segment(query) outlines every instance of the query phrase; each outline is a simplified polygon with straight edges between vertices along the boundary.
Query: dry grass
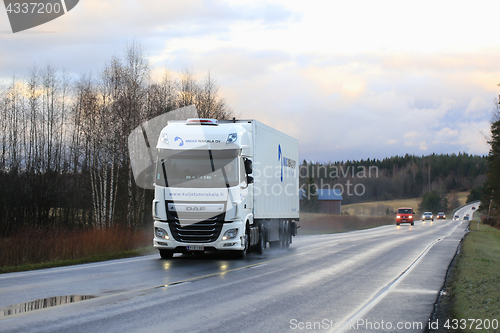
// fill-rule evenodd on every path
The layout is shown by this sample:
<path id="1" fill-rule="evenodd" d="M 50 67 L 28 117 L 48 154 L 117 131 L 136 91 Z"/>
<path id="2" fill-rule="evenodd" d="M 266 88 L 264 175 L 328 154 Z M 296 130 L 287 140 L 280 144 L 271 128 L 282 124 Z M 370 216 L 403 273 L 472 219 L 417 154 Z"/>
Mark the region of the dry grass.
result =
<path id="1" fill-rule="evenodd" d="M 351 215 L 362 217 L 381 217 L 386 216 L 387 210 L 388 208 L 391 215 L 391 217 L 398 208 L 403 207 L 410 207 L 417 210 L 422 198 L 412 198 L 410 199 L 402 199 L 383 201 L 370 202 L 353 204 L 342 206 L 342 212 Z M 458 197 L 461 205 L 464 205 L 469 192 L 459 192 Z"/>
<path id="2" fill-rule="evenodd" d="M 0 267 L 7 267 L 23 265 L 44 263 L 58 261 L 88 258 L 95 256 L 108 255 L 116 254 L 124 251 L 128 251 L 151 244 L 151 233 L 144 231 L 135 231 L 124 228 L 112 228 L 110 229 L 98 229 L 74 231 L 47 231 L 39 229 L 32 229 L 19 233 L 8 238 L 0 239 Z"/>
<path id="3" fill-rule="evenodd" d="M 459 201 L 461 205 L 465 205 L 466 203 L 467 197 L 469 194 L 469 192 L 467 191 L 463 192 L 459 192 L 457 193 L 458 195 Z"/>
<path id="4" fill-rule="evenodd" d="M 333 233 L 354 230 L 363 229 L 383 225 L 396 223 L 394 217 L 377 217 L 363 218 L 358 216 L 346 215 L 315 214 L 308 213 L 301 213 L 299 225 L 300 225 L 299 234 Z"/>
<path id="5" fill-rule="evenodd" d="M 418 206 L 421 201 L 421 198 L 413 198 L 411 199 L 402 199 L 383 201 L 361 203 L 353 204 L 342 206 L 342 212 L 347 214 L 361 217 L 386 216 L 387 210 L 388 208 L 391 215 L 392 216 L 397 209 L 401 207 L 411 207 L 417 210 Z"/>

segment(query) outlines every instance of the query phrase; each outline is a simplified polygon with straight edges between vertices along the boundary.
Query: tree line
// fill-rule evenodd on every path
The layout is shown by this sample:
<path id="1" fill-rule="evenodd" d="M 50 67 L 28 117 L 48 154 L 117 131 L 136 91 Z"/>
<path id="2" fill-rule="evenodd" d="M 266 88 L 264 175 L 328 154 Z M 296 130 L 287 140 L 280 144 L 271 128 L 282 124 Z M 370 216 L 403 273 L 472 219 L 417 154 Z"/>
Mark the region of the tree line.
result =
<path id="1" fill-rule="evenodd" d="M 457 154 L 433 154 L 425 156 L 417 156 L 413 155 L 397 156 L 381 159 L 371 159 L 355 161 L 320 163 L 315 163 L 304 160 L 300 168 L 301 175 L 300 180 L 301 186 L 306 187 L 313 182 L 320 189 L 336 188 L 344 192 L 342 204 L 420 197 L 429 192 L 434 192 L 441 198 L 440 208 L 447 211 L 449 205 L 455 204 L 459 201 L 455 192 L 468 191 L 482 185 L 485 181 L 488 168 L 488 161 L 486 156 L 472 155 L 465 153 Z"/>
<path id="2" fill-rule="evenodd" d="M 129 45 L 122 56 L 115 56 L 96 74 L 84 74 L 77 78 L 70 77 L 67 72 L 50 65 L 40 68 L 33 65 L 25 78 L 13 77 L 11 81 L 0 88 L 0 185 L 0 235 L 6 235 L 19 230 L 36 227 L 59 228 L 90 227 L 105 228 L 120 225 L 141 229 L 151 218 L 150 207 L 153 193 L 135 186 L 128 154 L 127 137 L 133 129 L 149 119 L 184 106 L 195 105 L 201 117 L 224 119 L 232 117 L 232 111 L 218 92 L 218 86 L 210 73 L 202 79 L 197 79 L 193 72 L 186 70 L 178 76 L 164 69 L 162 79 L 154 80 L 151 74 L 152 68 L 138 44 Z"/>

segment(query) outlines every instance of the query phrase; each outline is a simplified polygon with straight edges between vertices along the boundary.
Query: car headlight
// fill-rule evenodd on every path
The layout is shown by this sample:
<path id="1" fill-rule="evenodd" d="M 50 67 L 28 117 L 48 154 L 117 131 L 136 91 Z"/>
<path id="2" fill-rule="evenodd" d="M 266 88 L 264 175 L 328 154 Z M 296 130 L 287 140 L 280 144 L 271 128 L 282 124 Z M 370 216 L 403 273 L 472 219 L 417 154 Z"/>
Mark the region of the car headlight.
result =
<path id="1" fill-rule="evenodd" d="M 155 236 L 158 238 L 162 238 L 167 240 L 171 239 L 170 238 L 168 234 L 165 230 L 161 228 L 156 228 L 155 226 Z"/>
<path id="2" fill-rule="evenodd" d="M 223 241 L 226 240 L 232 239 L 237 237 L 238 233 L 238 228 L 234 228 L 232 229 L 228 229 L 224 234 L 222 238 Z"/>
<path id="3" fill-rule="evenodd" d="M 397 215 L 397 218 L 401 218 L 401 216 Z"/>

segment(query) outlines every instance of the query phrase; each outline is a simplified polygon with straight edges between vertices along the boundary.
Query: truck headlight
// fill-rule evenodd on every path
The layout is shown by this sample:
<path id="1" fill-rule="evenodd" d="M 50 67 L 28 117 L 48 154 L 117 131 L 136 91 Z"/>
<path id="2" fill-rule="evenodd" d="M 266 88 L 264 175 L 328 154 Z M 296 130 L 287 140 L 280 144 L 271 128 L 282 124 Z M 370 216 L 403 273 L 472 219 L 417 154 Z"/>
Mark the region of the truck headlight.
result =
<path id="1" fill-rule="evenodd" d="M 232 239 L 237 237 L 238 233 L 238 228 L 234 228 L 232 229 L 228 229 L 224 234 L 222 238 L 223 241 L 226 240 Z"/>
<path id="2" fill-rule="evenodd" d="M 160 228 L 156 228 L 155 226 L 155 236 L 158 238 L 162 238 L 168 240 L 170 239 L 167 232 L 164 229 Z"/>

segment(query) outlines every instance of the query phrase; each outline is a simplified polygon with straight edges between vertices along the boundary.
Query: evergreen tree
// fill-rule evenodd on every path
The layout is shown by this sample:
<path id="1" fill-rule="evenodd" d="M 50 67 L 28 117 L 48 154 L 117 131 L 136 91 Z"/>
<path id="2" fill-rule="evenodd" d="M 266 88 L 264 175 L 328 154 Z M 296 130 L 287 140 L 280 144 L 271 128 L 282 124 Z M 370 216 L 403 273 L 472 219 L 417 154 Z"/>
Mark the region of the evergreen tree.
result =
<path id="1" fill-rule="evenodd" d="M 500 212 L 497 207 L 500 207 L 500 109 L 497 102 L 496 119 L 492 122 L 491 129 L 491 140 L 489 141 L 490 149 L 487 159 L 488 165 L 487 178 L 483 188 L 481 203 L 481 209 L 488 212 L 488 218 L 493 218 L 488 222 L 493 225 L 494 225 L 500 216 Z"/>
<path id="2" fill-rule="evenodd" d="M 448 200 L 446 196 L 442 196 L 436 191 L 427 192 L 423 195 L 421 203 L 419 205 L 419 212 L 423 213 L 424 212 L 429 211 L 433 213 L 433 214 L 437 214 L 437 212 L 443 212 L 447 211 L 448 205 Z"/>
<path id="3" fill-rule="evenodd" d="M 305 183 L 303 192 L 301 192 L 303 201 L 302 202 L 303 212 L 310 212 L 314 213 L 319 211 L 319 206 L 317 186 L 314 181 L 314 177 L 310 174 Z"/>
<path id="4" fill-rule="evenodd" d="M 480 200 L 482 199 L 483 188 L 482 186 L 478 186 L 476 187 L 471 189 L 468 196 L 467 197 L 466 203 L 468 203 Z"/>

